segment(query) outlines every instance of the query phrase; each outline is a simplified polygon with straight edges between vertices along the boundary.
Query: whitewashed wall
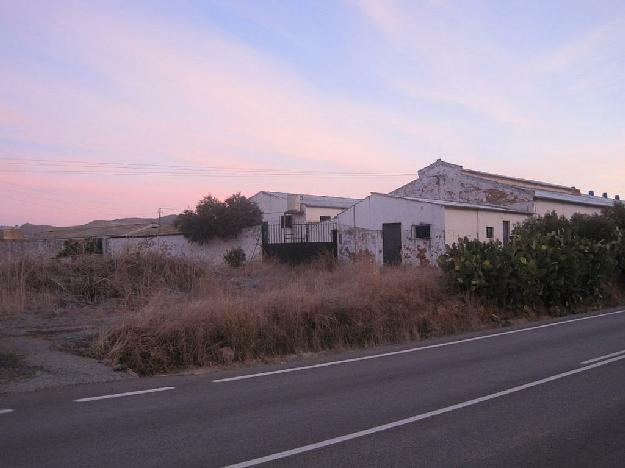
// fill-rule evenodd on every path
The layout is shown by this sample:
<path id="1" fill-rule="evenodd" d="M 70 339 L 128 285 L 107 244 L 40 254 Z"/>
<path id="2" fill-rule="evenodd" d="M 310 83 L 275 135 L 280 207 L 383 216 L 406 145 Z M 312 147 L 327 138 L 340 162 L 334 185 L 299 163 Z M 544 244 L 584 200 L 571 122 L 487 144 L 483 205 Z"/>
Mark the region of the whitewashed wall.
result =
<path id="1" fill-rule="evenodd" d="M 224 264 L 223 256 L 230 249 L 239 247 L 244 250 L 248 261 L 256 260 L 261 258 L 261 231 L 260 226 L 250 228 L 244 229 L 239 236 L 233 239 L 214 239 L 202 245 L 188 241 L 183 235 L 172 235 L 156 237 L 109 238 L 106 243 L 106 253 L 115 256 L 121 255 L 129 251 L 135 251 L 141 249 L 146 250 L 161 251 L 173 256 L 190 258 L 202 260 L 212 264 Z"/>
<path id="2" fill-rule="evenodd" d="M 407 263 L 423 264 L 427 261 L 434 263 L 439 256 L 444 253 L 445 241 L 444 208 L 439 205 L 394 197 L 374 193 L 337 216 L 338 238 L 338 255 L 340 260 L 345 261 L 360 253 L 367 251 L 373 256 L 378 264 L 383 262 L 383 242 L 382 231 L 384 223 L 401 223 L 402 241 L 402 262 Z M 412 225 L 430 224 L 431 239 L 415 239 L 412 235 Z"/>

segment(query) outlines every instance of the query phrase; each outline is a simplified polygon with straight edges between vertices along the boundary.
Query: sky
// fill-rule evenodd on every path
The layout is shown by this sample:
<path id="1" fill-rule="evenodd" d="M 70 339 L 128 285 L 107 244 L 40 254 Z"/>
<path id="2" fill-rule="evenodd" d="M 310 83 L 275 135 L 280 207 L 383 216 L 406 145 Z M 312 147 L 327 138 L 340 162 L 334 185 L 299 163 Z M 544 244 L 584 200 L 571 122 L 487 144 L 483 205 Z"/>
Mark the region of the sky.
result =
<path id="1" fill-rule="evenodd" d="M 326 0 L 50 2 L 0 0 L 0 225 L 35 224 L 71 225 L 102 219 L 175 213 L 190 207 L 208 193 L 222 198 L 238 191 L 249 196 L 261 190 L 363 197 L 374 191 L 387 192 L 415 178 L 418 170 L 440 158 L 468 168 L 575 186 L 585 190 L 625 195 L 625 1 L 422 1 Z"/>

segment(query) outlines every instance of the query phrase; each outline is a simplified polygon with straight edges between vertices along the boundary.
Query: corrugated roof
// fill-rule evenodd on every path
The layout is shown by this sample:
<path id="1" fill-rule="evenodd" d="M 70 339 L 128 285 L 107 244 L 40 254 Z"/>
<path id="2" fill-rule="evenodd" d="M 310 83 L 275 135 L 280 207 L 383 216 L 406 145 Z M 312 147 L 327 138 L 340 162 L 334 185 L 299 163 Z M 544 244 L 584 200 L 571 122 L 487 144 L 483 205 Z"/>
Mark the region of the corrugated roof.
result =
<path id="1" fill-rule="evenodd" d="M 571 195 L 563 193 L 539 190 L 535 190 L 535 198 L 542 199 L 546 199 L 560 201 L 565 203 L 585 205 L 601 207 L 606 207 L 613 206 L 615 200 L 612 199 L 588 195 Z"/>
<path id="2" fill-rule="evenodd" d="M 452 208 L 467 209 L 472 209 L 490 211 L 504 212 L 520 214 L 533 214 L 526 211 L 516 210 L 498 206 L 490 205 L 469 203 L 463 202 L 451 201 L 432 199 L 419 198 L 415 197 L 398 196 L 375 192 L 372 192 L 373 195 L 379 195 L 391 198 L 408 200 L 418 202 L 433 204 Z"/>
<path id="3" fill-rule="evenodd" d="M 499 180 L 508 182 L 511 185 L 534 189 L 538 189 L 538 187 L 542 187 L 545 191 L 549 190 L 561 193 L 568 193 L 572 195 L 580 194 L 579 189 L 572 187 L 541 181 L 521 178 L 498 174 L 491 173 L 469 169 L 462 168 L 462 172 L 481 178 L 492 180 Z"/>
<path id="4" fill-rule="evenodd" d="M 319 207 L 343 209 L 350 207 L 362 199 L 354 199 L 346 197 L 325 196 L 306 194 L 291 194 L 294 195 L 299 195 L 303 197 L 301 203 L 307 206 L 314 207 Z M 264 191 L 264 193 L 286 199 L 289 193 L 281 192 Z"/>
<path id="5" fill-rule="evenodd" d="M 34 239 L 76 239 L 92 237 L 138 237 L 164 235 L 181 234 L 176 227 L 172 225 L 159 225 L 155 223 L 150 223 L 146 224 L 123 224 L 117 225 L 75 226 L 64 228 L 59 228 L 34 234 L 29 238 Z"/>

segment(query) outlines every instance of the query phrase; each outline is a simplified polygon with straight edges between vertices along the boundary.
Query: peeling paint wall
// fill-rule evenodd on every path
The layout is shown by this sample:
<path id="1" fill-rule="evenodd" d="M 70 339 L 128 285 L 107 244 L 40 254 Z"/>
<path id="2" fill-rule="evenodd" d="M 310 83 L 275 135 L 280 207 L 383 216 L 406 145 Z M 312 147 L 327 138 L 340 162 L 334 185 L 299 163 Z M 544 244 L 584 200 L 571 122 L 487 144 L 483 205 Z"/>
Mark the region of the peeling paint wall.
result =
<path id="1" fill-rule="evenodd" d="M 464 174 L 461 166 L 439 161 L 423 169 L 418 172 L 419 178 L 391 192 L 392 195 L 480 204 L 499 206 L 521 211 L 533 212 L 534 190 L 516 187 L 495 181 Z"/>
<path id="2" fill-rule="evenodd" d="M 365 255 L 367 251 L 378 263 L 383 263 L 383 238 L 382 234 L 383 224 L 390 223 L 401 223 L 402 243 L 402 261 L 406 263 L 418 264 L 435 263 L 438 256 L 444 253 L 445 243 L 444 208 L 438 205 L 390 197 L 378 194 L 373 194 L 337 216 L 338 240 L 338 255 L 340 260 L 344 261 L 353 258 L 357 255 Z M 415 239 L 412 230 L 412 225 L 430 224 L 430 239 Z"/>

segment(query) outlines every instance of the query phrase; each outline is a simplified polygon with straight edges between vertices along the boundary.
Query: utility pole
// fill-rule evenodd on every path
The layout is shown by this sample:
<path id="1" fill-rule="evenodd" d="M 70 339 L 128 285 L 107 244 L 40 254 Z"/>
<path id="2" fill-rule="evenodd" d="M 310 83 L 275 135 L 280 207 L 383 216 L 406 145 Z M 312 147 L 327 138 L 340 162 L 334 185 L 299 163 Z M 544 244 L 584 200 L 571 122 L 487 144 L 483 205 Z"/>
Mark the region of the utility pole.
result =
<path id="1" fill-rule="evenodd" d="M 161 223 L 161 216 L 162 208 L 158 208 L 158 224 L 160 227 Z"/>

